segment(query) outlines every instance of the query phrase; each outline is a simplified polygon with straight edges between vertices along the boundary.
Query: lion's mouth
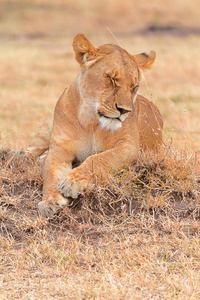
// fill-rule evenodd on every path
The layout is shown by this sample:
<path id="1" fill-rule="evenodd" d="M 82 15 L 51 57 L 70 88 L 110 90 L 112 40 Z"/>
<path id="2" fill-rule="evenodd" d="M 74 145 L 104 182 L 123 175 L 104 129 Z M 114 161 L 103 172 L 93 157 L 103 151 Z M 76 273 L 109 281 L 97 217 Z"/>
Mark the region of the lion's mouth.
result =
<path id="1" fill-rule="evenodd" d="M 103 114 L 102 112 L 98 111 L 98 113 L 99 117 L 103 117 L 107 119 L 116 120 L 120 120 L 118 121 L 122 122 L 120 118 L 121 117 L 109 117 Z"/>

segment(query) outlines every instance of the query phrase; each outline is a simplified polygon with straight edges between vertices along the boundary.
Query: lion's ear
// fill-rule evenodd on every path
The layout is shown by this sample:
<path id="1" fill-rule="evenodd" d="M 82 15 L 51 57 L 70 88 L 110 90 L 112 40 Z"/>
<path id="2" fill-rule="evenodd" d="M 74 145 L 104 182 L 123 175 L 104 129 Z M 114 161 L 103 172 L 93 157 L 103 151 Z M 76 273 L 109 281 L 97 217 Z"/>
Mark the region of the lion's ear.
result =
<path id="1" fill-rule="evenodd" d="M 151 53 L 142 53 L 137 55 L 133 55 L 133 58 L 134 60 L 140 68 L 144 70 L 146 69 L 150 69 L 153 65 L 155 61 L 156 55 L 157 54 L 153 51 L 149 52 Z"/>
<path id="2" fill-rule="evenodd" d="M 91 44 L 83 34 L 78 34 L 74 37 L 73 42 L 73 50 L 75 51 L 75 55 L 76 59 L 79 63 L 81 65 L 86 62 L 95 59 L 97 55 L 96 56 L 96 51 L 95 47 Z"/>

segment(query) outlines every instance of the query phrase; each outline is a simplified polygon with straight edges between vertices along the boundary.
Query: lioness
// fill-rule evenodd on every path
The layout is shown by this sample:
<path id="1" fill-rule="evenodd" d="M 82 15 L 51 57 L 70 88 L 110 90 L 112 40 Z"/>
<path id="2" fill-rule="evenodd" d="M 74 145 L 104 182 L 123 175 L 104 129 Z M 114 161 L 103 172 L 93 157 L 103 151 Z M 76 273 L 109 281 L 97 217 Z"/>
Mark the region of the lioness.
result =
<path id="1" fill-rule="evenodd" d="M 137 95 L 141 74 L 140 69 L 144 70 L 152 67 L 155 59 L 155 52 L 132 55 L 117 45 L 107 44 L 96 48 L 81 34 L 74 36 L 73 45 L 76 59 L 81 67 L 77 77 L 69 88 L 65 90 L 56 105 L 53 118 L 49 118 L 43 125 L 28 147 L 27 152 L 37 156 L 49 149 L 43 168 L 43 198 L 39 205 L 39 211 L 42 216 L 51 217 L 60 209 L 69 204 L 69 198 L 76 198 L 85 191 L 94 183 L 94 175 L 103 174 L 108 168 L 119 169 L 127 166 L 136 161 L 140 148 L 145 148 L 157 149 L 161 143 L 162 137 L 163 120 L 156 106 L 144 97 Z M 76 160 L 83 163 L 72 170 L 72 163 Z"/>

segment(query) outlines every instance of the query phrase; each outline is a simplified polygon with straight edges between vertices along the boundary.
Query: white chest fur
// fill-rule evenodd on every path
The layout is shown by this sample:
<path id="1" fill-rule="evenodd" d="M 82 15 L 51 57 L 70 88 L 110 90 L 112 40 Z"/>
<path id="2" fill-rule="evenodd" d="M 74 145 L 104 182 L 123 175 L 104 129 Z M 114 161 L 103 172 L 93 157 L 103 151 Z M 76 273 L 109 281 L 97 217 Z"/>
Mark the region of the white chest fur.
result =
<path id="1" fill-rule="evenodd" d="M 87 137 L 89 138 L 84 141 L 83 140 L 79 142 L 78 143 L 77 158 L 79 161 L 83 161 L 88 157 L 93 154 L 101 152 L 102 150 L 99 146 L 97 141 L 96 141 L 94 137 Z"/>

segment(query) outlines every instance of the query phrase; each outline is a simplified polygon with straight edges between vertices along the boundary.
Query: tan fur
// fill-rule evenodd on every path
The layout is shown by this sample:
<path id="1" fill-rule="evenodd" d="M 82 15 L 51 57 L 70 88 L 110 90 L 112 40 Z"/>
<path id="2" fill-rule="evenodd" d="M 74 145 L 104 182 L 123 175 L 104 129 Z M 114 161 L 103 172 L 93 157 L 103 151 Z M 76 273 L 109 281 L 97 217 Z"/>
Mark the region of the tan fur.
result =
<path id="1" fill-rule="evenodd" d="M 155 59 L 155 53 L 131 55 L 123 49 L 115 45 L 105 45 L 95 48 L 82 34 L 78 34 L 73 41 L 73 48 L 75 52 L 75 56 L 81 67 L 80 71 L 76 79 L 62 95 L 55 106 L 54 117 L 49 118 L 40 129 L 27 149 L 28 153 L 37 156 L 49 149 L 43 168 L 43 200 L 39 204 L 40 215 L 52 217 L 58 209 L 62 208 L 69 203 L 69 198 L 76 198 L 94 184 L 94 175 L 103 174 L 109 169 L 120 169 L 129 165 L 137 159 L 140 147 L 145 148 L 157 149 L 161 143 L 163 123 L 161 115 L 155 105 L 141 96 L 137 95 L 140 79 L 140 68 L 144 70 L 152 66 Z M 75 159 L 83 163 L 72 170 L 72 164 Z"/>

